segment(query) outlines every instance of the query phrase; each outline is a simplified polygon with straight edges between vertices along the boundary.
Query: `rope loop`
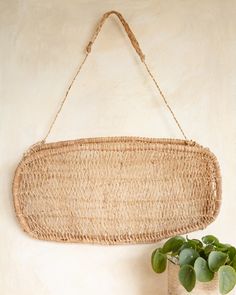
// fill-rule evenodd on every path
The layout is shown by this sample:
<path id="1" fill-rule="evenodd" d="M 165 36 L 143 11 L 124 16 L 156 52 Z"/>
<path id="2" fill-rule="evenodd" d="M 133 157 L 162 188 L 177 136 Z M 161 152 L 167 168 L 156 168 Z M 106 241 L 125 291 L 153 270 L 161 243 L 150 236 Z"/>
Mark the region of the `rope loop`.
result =
<path id="1" fill-rule="evenodd" d="M 64 105 L 72 86 L 81 70 L 87 58 L 91 51 L 92 46 L 94 43 L 106 20 L 110 15 L 115 14 L 118 18 L 123 26 L 129 38 L 131 43 L 139 56 L 141 61 L 144 65 L 149 75 L 153 81 L 155 86 L 162 98 L 167 108 L 171 114 L 176 124 L 183 136 L 186 141 L 187 137 L 184 132 L 181 126 L 167 100 L 155 78 L 148 66 L 145 60 L 145 56 L 141 49 L 139 44 L 135 36 L 130 27 L 122 15 L 122 14 L 116 11 L 112 10 L 105 13 L 100 20 L 91 39 L 86 47 L 86 53 L 83 59 L 70 83 L 62 100 L 58 110 L 55 115 L 45 137 L 43 138 L 42 142 L 45 143 L 57 119 L 57 118 L 61 111 Z"/>

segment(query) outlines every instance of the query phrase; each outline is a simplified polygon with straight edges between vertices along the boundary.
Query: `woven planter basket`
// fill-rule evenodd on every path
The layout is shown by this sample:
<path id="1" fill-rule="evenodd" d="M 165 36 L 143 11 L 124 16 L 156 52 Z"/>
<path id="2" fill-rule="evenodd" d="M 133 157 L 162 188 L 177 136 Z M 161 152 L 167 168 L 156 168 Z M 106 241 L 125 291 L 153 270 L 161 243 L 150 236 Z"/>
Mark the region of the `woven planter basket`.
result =
<path id="1" fill-rule="evenodd" d="M 80 242 L 106 244 L 138 243 L 155 242 L 167 237 L 204 228 L 215 219 L 218 214 L 221 196 L 221 183 L 219 167 L 215 156 L 207 149 L 187 138 L 177 119 L 145 61 L 145 58 L 132 31 L 120 13 L 112 11 L 104 14 L 98 25 L 94 35 L 87 47 L 87 53 L 70 84 L 60 106 L 44 139 L 30 148 L 24 155 L 16 170 L 13 185 L 14 202 L 16 214 L 23 229 L 33 237 L 39 239 L 66 242 Z M 123 25 L 134 47 L 183 136 L 184 140 L 168 139 L 156 139 L 133 137 L 116 137 L 83 139 L 50 143 L 45 143 L 66 100 L 72 85 L 91 51 L 91 47 L 107 17 L 112 14 L 116 14 Z"/>
<path id="2" fill-rule="evenodd" d="M 185 295 L 189 294 L 196 295 L 220 295 L 219 288 L 219 284 L 217 272 L 215 275 L 212 281 L 204 283 L 200 282 L 197 281 L 195 287 L 191 293 L 187 292 L 184 288 L 180 283 L 178 278 L 179 266 L 174 264 L 170 262 L 168 262 L 168 295 Z M 227 294 L 232 294 L 231 292 Z"/>

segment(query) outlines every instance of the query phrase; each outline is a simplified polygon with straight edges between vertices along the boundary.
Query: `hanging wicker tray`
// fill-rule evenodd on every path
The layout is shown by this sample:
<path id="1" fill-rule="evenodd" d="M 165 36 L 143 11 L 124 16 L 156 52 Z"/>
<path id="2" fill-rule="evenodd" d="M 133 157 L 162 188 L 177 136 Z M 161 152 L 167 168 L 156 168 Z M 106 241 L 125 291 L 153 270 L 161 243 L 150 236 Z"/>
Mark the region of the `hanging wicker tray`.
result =
<path id="1" fill-rule="evenodd" d="M 213 221 L 218 213 L 221 195 L 221 182 L 219 168 L 216 158 L 209 150 L 191 141 L 168 139 L 156 139 L 133 137 L 110 137 L 106 138 L 94 138 L 35 145 L 25 154 L 16 171 L 13 186 L 13 191 L 16 214 L 23 229 L 33 237 L 38 239 L 68 242 L 79 242 L 109 244 L 136 243 L 154 242 L 173 235 L 189 232 L 203 228 Z"/>

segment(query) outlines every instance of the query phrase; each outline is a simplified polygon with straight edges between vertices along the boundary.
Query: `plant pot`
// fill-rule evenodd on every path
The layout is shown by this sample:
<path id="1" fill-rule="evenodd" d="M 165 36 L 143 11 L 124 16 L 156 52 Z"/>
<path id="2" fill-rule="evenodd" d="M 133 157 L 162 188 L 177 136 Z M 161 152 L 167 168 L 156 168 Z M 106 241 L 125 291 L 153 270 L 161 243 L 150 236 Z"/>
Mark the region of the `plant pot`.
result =
<path id="1" fill-rule="evenodd" d="M 168 295 L 184 295 L 189 294 L 180 283 L 178 278 L 179 266 L 169 261 L 168 264 Z M 213 280 L 209 282 L 203 283 L 197 281 L 195 287 L 191 293 L 191 294 L 196 295 L 216 295 L 220 294 L 219 290 L 218 281 L 218 276 L 216 272 L 214 279 Z M 231 292 L 227 294 L 232 294 Z"/>

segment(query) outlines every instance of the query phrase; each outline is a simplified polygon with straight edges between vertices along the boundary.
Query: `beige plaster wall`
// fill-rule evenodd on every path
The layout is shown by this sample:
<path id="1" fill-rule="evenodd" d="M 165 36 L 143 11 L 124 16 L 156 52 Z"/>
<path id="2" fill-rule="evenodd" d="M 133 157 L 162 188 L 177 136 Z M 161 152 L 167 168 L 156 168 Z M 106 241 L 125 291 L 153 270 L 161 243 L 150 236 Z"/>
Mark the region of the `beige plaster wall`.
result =
<path id="1" fill-rule="evenodd" d="M 11 185 L 14 169 L 27 147 L 43 138 L 71 78 L 84 54 L 84 49 L 99 18 L 106 10 L 115 9 L 123 13 L 134 31 L 147 58 L 147 62 L 154 73 L 188 136 L 211 149 L 218 157 L 221 167 L 223 179 L 223 203 L 218 219 L 205 230 L 196 234 L 198 236 L 210 233 L 218 235 L 223 241 L 236 244 L 235 216 L 236 212 L 236 121 L 236 0 L 187 0 L 127 1 L 35 0 L 0 0 L 0 216 L 0 295 L 89 295 L 94 294 L 165 295 L 167 286 L 166 275 L 155 276 L 150 267 L 150 254 L 157 245 L 143 245 L 110 247 L 73 244 L 58 244 L 33 240 L 21 231 L 14 216 L 11 191 Z M 118 135 L 134 135 L 158 137 L 177 137 L 181 136 L 129 42 L 116 18 L 112 17 L 105 25 L 81 74 L 48 141 L 95 136 Z"/>

